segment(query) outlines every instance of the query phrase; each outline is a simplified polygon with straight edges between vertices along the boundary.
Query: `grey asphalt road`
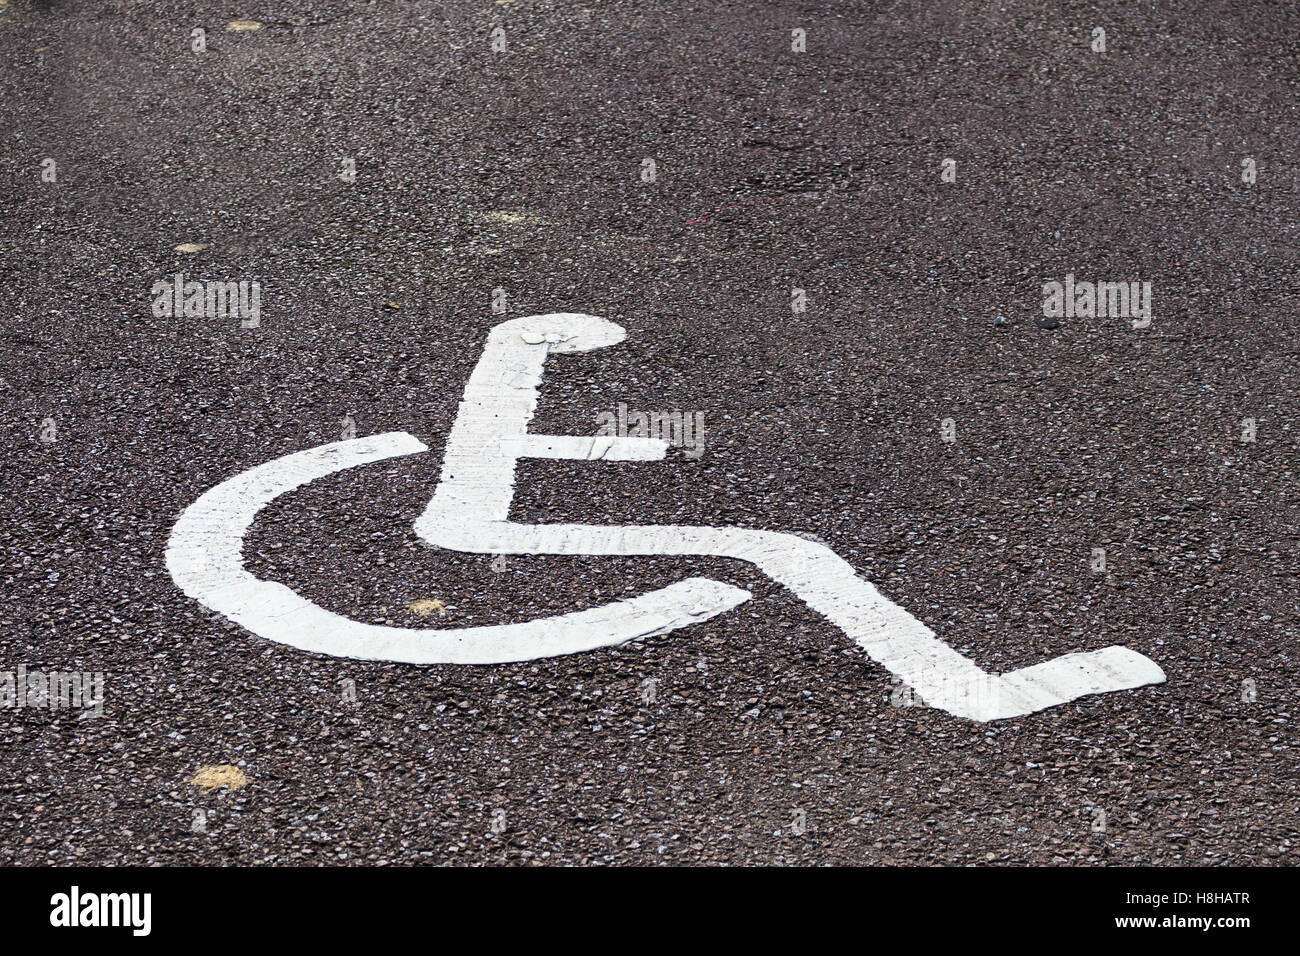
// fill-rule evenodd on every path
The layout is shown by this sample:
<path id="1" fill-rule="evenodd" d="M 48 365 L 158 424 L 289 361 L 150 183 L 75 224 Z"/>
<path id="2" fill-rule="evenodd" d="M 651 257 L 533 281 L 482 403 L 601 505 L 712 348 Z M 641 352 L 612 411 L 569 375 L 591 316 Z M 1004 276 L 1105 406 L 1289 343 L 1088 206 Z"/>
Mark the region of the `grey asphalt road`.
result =
<path id="1" fill-rule="evenodd" d="M 626 2 L 0 2 L 0 268 L 3 272 L 0 669 L 104 673 L 104 716 L 29 706 L 0 708 L 0 863 L 1287 864 L 1297 863 L 1297 474 L 1297 97 L 1300 15 L 1292 3 Z M 826 621 L 746 566 L 710 559 L 478 556 L 431 549 L 411 529 L 436 484 L 442 448 L 489 327 L 504 318 L 563 310 L 601 315 L 629 329 L 622 346 L 550 360 L 534 430 L 591 435 L 604 410 L 679 410 L 703 415 L 705 452 L 652 462 L 522 464 L 513 515 L 526 522 L 740 525 L 815 535 L 957 649 L 992 671 L 1121 643 L 1157 661 L 1168 681 L 986 725 L 904 705 L 890 675 Z M 340 438 L 348 419 L 358 435 L 409 430 L 431 453 L 316 481 L 267 508 L 245 539 L 248 568 L 353 619 L 409 626 L 498 623 L 582 608 L 701 573 L 750 588 L 755 599 L 709 622 L 614 649 L 494 667 L 414 666 L 319 657 L 263 640 L 182 595 L 161 561 L 177 515 L 216 482 L 276 457 Z M 1041 329 L 1043 284 L 1065 278 L 1152 283 L 1152 322 L 1074 315 Z M 261 319 L 154 314 L 154 283 L 174 277 L 259 283 Z M 243 776 L 210 790 L 193 783 L 202 768 L 230 766 Z"/>

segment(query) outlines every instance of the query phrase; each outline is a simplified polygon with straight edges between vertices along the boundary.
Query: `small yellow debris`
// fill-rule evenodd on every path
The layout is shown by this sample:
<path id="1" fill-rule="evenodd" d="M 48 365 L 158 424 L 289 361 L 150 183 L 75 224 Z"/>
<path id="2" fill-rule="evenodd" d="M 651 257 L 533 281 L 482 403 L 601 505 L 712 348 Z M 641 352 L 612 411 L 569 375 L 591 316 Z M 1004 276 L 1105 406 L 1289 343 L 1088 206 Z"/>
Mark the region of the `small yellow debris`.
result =
<path id="1" fill-rule="evenodd" d="M 209 244 L 203 243 L 197 243 L 187 242 L 176 245 L 173 251 L 190 254 L 199 252 L 205 249 L 209 248 Z"/>
<path id="2" fill-rule="evenodd" d="M 413 602 L 409 605 L 409 610 L 422 617 L 426 617 L 436 613 L 441 616 L 446 614 L 446 606 L 444 602 L 434 599 L 420 599 Z"/>
<path id="3" fill-rule="evenodd" d="M 238 32 L 246 32 L 255 31 L 261 29 L 263 23 L 253 20 L 234 20 L 229 23 L 227 27 L 227 31 Z"/>
<path id="4" fill-rule="evenodd" d="M 393 301 L 384 301 L 383 306 L 387 308 L 396 310 L 401 308 L 401 304 L 397 302 Z"/>
<path id="5" fill-rule="evenodd" d="M 543 226 L 552 224 L 545 219 L 527 212 L 506 210 L 499 210 L 486 213 L 483 218 L 490 222 L 513 226 Z"/>
<path id="6" fill-rule="evenodd" d="M 233 765 L 213 765 L 201 767 L 189 783 L 201 788 L 208 792 L 223 787 L 233 791 L 245 786 L 250 782 L 247 776 L 237 767 Z"/>

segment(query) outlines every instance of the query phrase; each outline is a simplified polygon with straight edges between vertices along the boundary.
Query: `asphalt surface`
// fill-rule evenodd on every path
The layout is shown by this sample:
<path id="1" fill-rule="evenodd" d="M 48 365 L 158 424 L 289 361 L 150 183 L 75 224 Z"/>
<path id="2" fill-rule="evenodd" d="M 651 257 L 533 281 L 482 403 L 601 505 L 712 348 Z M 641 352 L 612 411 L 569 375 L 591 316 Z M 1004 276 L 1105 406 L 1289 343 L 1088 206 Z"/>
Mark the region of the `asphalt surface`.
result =
<path id="1" fill-rule="evenodd" d="M 1297 144 L 1300 14 L 1291 3 L 530 2 L 8 3 L 0 8 L 1 269 L 3 273 L 0 666 L 105 672 L 105 716 L 0 708 L 0 863 L 1285 864 L 1300 863 L 1297 630 Z M 814 534 L 981 667 L 1001 671 L 1120 643 L 1157 661 L 1168 681 L 986 726 L 896 702 L 891 677 L 835 628 L 748 567 L 721 560 L 538 557 L 491 560 L 430 549 L 410 527 L 430 497 L 464 382 L 494 321 L 555 310 L 595 313 L 629 329 L 622 346 L 549 360 L 534 432 L 593 435 L 601 410 L 702 411 L 706 453 L 645 463 L 524 462 L 513 513 L 518 521 L 737 525 Z M 495 623 L 578 609 L 701 573 L 750 588 L 756 599 L 707 623 L 619 648 L 496 667 L 408 666 L 318 657 L 264 641 L 180 594 L 161 561 L 172 523 L 205 490 L 248 467 L 338 438 L 346 414 L 360 435 L 406 429 L 431 452 L 321 479 L 269 506 L 245 540 L 249 568 L 353 619 L 411 626 Z M 1153 283 L 1152 327 L 1103 316 L 1039 329 L 1043 283 L 1065 276 Z M 180 271 L 188 278 L 261 282 L 261 323 L 152 315 L 151 285 Z M 201 766 L 237 765 L 248 784 L 206 792 L 190 782 Z M 432 621 L 408 609 L 421 598 L 447 605 Z M 807 52 L 791 52 L 792 28 L 807 29 Z M 1107 30 L 1106 53 L 1089 49 L 1094 26 Z M 791 312 L 791 288 L 806 290 L 807 312 Z M 940 180 L 944 157 L 958 160 L 956 183 Z"/>

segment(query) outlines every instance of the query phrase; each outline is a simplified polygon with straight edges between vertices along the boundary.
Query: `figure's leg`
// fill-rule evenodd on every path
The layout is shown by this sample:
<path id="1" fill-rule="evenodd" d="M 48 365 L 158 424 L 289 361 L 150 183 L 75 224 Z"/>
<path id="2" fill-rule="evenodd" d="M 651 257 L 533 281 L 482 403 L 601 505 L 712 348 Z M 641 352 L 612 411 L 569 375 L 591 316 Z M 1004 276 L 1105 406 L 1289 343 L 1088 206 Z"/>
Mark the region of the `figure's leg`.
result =
<path id="1" fill-rule="evenodd" d="M 524 525 L 505 522 L 468 523 L 448 513 L 426 513 L 425 537 L 436 545 L 457 550 L 494 553 L 715 556 L 749 561 L 838 627 L 928 704 L 961 717 L 983 721 L 1018 716 L 1063 703 L 1085 695 L 1132 688 L 1165 680 L 1161 668 L 1143 656 L 1120 646 L 1093 652 L 1071 654 L 1002 675 L 988 673 L 944 642 L 918 619 L 886 597 L 829 548 L 792 534 L 732 528 L 663 526 Z"/>

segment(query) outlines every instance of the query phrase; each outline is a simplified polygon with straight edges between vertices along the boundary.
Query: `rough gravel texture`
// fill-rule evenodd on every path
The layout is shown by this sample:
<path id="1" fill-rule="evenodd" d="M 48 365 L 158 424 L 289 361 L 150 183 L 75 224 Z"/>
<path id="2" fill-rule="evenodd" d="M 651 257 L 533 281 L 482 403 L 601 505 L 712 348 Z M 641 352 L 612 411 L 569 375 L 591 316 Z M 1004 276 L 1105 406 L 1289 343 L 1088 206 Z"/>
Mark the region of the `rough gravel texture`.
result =
<path id="1" fill-rule="evenodd" d="M 202 3 L 0 2 L 0 275 L 3 279 L 0 666 L 105 671 L 106 716 L 0 709 L 0 863 L 1298 864 L 1297 708 L 1298 171 L 1300 12 L 1288 3 L 923 3 L 532 0 Z M 492 290 L 507 291 L 507 316 L 581 310 L 627 327 L 620 347 L 550 360 L 534 431 L 591 435 L 601 410 L 703 411 L 707 452 L 650 463 L 526 462 L 513 513 L 521 521 L 731 524 L 816 534 L 951 644 L 992 671 L 1122 642 L 1161 664 L 1169 682 L 985 726 L 895 702 L 889 674 L 790 594 L 730 561 L 537 557 L 491 560 L 430 549 L 410 527 L 430 496 L 462 387 L 492 322 Z M 756 599 L 708 623 L 617 649 L 491 668 L 419 667 L 326 659 L 265 642 L 181 595 L 161 562 L 171 523 L 204 490 L 243 469 L 338 437 L 345 414 L 362 434 L 410 430 L 431 452 L 333 476 L 275 502 L 245 539 L 249 567 L 357 620 L 419 626 L 413 600 L 445 601 L 447 625 L 501 622 L 581 608 L 704 572 L 752 589 Z M 1153 282 L 1154 323 L 1075 318 L 1041 330 L 1042 284 L 1072 271 L 1081 279 Z M 180 270 L 189 278 L 261 281 L 261 323 L 151 315 L 151 284 Z M 238 765 L 249 785 L 206 793 L 188 782 L 202 765 Z M 792 27 L 808 29 L 807 53 L 790 52 Z M 507 52 L 490 51 L 492 26 L 506 28 Z M 791 287 L 807 290 L 807 312 L 791 312 Z M 957 183 L 940 181 L 943 158 L 958 160 Z M 1108 31 L 1105 55 L 1088 48 L 1097 25 Z M 233 19 L 258 19 L 260 31 L 228 32 Z M 40 181 L 44 158 L 57 160 L 57 183 Z"/>

